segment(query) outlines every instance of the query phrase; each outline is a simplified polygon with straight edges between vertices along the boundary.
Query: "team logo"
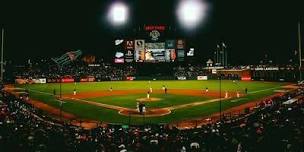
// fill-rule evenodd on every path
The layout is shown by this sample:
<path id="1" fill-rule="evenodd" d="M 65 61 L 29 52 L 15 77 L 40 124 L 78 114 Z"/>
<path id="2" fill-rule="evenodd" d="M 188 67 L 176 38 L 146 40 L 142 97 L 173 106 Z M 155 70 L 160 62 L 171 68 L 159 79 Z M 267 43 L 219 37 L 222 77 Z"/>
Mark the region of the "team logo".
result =
<path id="1" fill-rule="evenodd" d="M 159 35 L 160 37 L 160 32 L 156 31 L 158 30 L 154 30 L 150 32 L 151 39 L 155 41 L 158 40 Z"/>

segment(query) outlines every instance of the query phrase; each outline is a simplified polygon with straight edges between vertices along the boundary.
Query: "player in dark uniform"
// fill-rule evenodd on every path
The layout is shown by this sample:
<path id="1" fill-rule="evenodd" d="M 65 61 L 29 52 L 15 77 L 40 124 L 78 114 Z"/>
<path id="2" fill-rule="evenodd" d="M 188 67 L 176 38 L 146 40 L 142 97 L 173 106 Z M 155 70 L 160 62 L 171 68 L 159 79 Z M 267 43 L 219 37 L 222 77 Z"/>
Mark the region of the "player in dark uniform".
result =
<path id="1" fill-rule="evenodd" d="M 248 89 L 246 87 L 245 89 L 245 94 L 249 93 L 248 92 Z"/>

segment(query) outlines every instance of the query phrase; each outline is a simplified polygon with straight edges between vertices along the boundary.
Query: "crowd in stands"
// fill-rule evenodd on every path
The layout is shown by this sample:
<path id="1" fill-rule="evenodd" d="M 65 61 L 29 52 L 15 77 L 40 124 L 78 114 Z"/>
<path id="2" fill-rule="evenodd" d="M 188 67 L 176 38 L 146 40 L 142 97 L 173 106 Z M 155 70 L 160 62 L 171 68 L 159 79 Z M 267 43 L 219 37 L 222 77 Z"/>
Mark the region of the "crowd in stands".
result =
<path id="1" fill-rule="evenodd" d="M 187 77 L 189 79 L 196 79 L 198 75 L 199 76 L 203 76 L 210 75 L 210 71 L 205 69 L 204 66 L 198 65 L 189 65 L 185 66 L 180 66 L 172 68 L 174 69 L 174 76 L 177 77 Z"/>
<path id="2" fill-rule="evenodd" d="M 225 118 L 221 121 L 193 129 L 181 130 L 160 125 L 130 126 L 129 128 L 125 128 L 120 125 L 110 125 L 107 127 L 101 127 L 91 130 L 87 130 L 67 124 L 58 122 L 49 117 L 42 114 L 32 106 L 20 99 L 5 93 L 2 94 L 0 106 L 0 151 L 85 151 L 87 152 L 92 151 L 96 152 L 101 151 L 118 151 L 122 152 L 131 151 L 167 151 L 184 152 L 188 151 L 217 152 L 248 152 L 265 151 L 304 152 L 304 106 L 303 89 L 299 89 L 279 97 L 275 97 L 261 102 L 255 110 L 244 117 L 240 117 L 232 119 Z M 282 103 L 295 98 L 299 99 L 297 101 L 289 104 L 282 104 Z"/>
<path id="3" fill-rule="evenodd" d="M 94 77 L 96 81 L 121 80 L 126 80 L 128 77 L 133 76 L 138 78 L 143 77 L 147 79 L 168 79 L 178 79 L 179 77 L 183 77 L 187 79 L 197 79 L 197 76 L 208 76 L 208 79 L 216 79 L 219 77 L 215 74 L 212 74 L 212 70 L 204 65 L 200 64 L 168 64 L 170 63 L 164 64 L 159 63 L 157 64 L 122 64 L 106 63 L 102 61 L 99 61 L 91 65 L 79 60 L 72 61 L 71 63 L 64 65 L 61 68 L 52 61 L 50 60 L 43 60 L 43 62 L 38 62 L 35 64 L 28 64 L 20 68 L 16 68 L 13 71 L 12 77 L 16 78 L 20 78 L 31 79 L 40 78 L 55 79 L 61 76 L 72 76 L 76 81 L 90 76 Z M 246 66 L 229 66 L 225 69 L 238 70 L 243 70 L 245 69 L 252 70 L 252 78 L 260 80 L 273 80 L 277 81 L 279 80 L 294 81 L 296 71 L 294 71 L 296 68 L 290 65 L 283 66 L 279 68 L 278 64 L 275 66 L 265 65 L 250 65 Z M 222 77 L 224 79 L 242 79 L 239 75 L 236 74 L 230 75 L 229 74 Z M 267 67 L 269 71 L 265 70 Z M 259 69 L 256 72 L 255 69 Z"/>
<path id="4" fill-rule="evenodd" d="M 112 64 L 99 63 L 92 66 L 90 66 L 80 61 L 76 62 L 75 60 L 75 62 L 59 67 L 53 63 L 53 65 L 50 61 L 49 64 L 44 63 L 44 64 L 31 65 L 30 67 L 23 68 L 18 70 L 18 69 L 14 71 L 14 76 L 20 78 L 33 78 L 31 79 L 40 78 L 46 78 L 53 79 L 57 78 L 61 76 L 71 76 L 76 79 L 78 78 L 79 79 L 85 77 L 91 76 L 95 77 L 96 80 L 124 80 L 125 77 L 134 75 L 136 71 L 136 69 L 131 66 L 116 66 Z"/>
<path id="5" fill-rule="evenodd" d="M 125 80 L 129 76 L 136 76 L 149 75 L 153 77 L 162 76 L 166 76 L 174 78 L 181 77 L 187 77 L 187 79 L 195 79 L 199 76 L 210 75 L 210 70 L 206 70 L 203 65 L 188 65 L 184 66 L 168 65 L 155 66 L 147 65 L 123 65 L 109 64 L 102 62 L 98 62 L 94 64 L 90 65 L 85 63 L 81 61 L 73 61 L 72 63 L 59 67 L 51 61 L 45 61 L 45 59 L 43 63 L 32 64 L 22 68 L 16 69 L 13 74 L 15 78 L 33 78 L 31 79 L 40 78 L 45 78 L 54 79 L 60 76 L 71 76 L 75 78 L 81 78 L 89 76 L 93 76 L 97 80 Z M 157 73 L 152 71 L 160 71 Z M 157 67 L 157 70 L 154 69 Z"/>

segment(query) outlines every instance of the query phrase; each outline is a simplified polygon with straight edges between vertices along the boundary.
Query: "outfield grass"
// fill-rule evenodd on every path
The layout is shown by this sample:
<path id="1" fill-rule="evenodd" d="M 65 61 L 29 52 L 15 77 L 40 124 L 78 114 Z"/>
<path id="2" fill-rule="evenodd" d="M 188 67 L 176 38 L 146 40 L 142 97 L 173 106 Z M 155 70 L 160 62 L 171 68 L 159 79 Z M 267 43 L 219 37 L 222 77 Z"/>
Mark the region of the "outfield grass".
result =
<path id="1" fill-rule="evenodd" d="M 170 81 L 166 80 L 167 81 L 151 81 L 151 83 L 148 81 L 112 81 L 100 82 L 78 83 L 62 83 L 62 94 L 72 94 L 75 87 L 78 92 L 96 91 L 101 90 L 108 90 L 111 86 L 115 90 L 120 90 L 141 89 L 147 89 L 151 86 L 154 89 L 161 89 L 164 84 L 169 90 L 172 89 L 205 89 L 207 86 L 209 90 L 213 90 L 218 91 L 220 86 L 218 80 L 199 81 L 195 80 L 179 81 L 174 80 Z M 234 82 L 231 80 L 222 80 L 222 90 L 226 90 L 235 91 L 237 90 L 242 91 L 247 87 L 249 92 L 261 90 L 280 86 L 285 83 L 274 82 L 270 82 L 256 81 L 255 82 L 249 81 L 238 81 Z M 17 85 L 17 87 L 29 87 L 30 89 L 37 90 L 44 92 L 53 93 L 54 88 L 58 94 L 61 86 L 57 83 L 48 83 L 46 84 L 41 84 L 21 85 Z"/>
<path id="2" fill-rule="evenodd" d="M 63 110 L 84 119 L 91 119 L 115 123 L 129 123 L 130 120 L 132 124 L 141 124 L 145 121 L 151 123 L 167 123 L 169 122 L 195 118 L 205 116 L 219 111 L 219 103 L 217 102 L 191 107 L 181 109 L 173 110 L 171 114 L 166 116 L 146 118 L 130 117 L 119 115 L 117 111 L 103 108 L 92 105 L 77 102 L 70 100 L 65 100 L 66 103 L 63 104 Z M 141 89 L 146 89 L 151 85 L 153 89 L 161 89 L 162 85 L 166 85 L 170 89 L 198 89 L 200 90 L 208 87 L 210 91 L 219 91 L 219 81 L 215 80 L 209 80 L 207 81 L 151 81 L 151 84 L 147 81 L 119 81 L 88 83 L 77 83 L 76 86 L 78 92 L 85 92 L 103 90 L 108 90 L 111 86 L 114 90 Z M 238 102 L 232 102 L 228 101 L 222 102 L 222 108 L 223 110 L 271 95 L 274 90 L 278 89 L 286 83 L 266 82 L 253 82 L 243 81 L 235 83 L 235 82 L 228 80 L 222 80 L 222 90 L 233 91 L 242 91 L 246 88 L 248 88 L 248 95 L 239 99 Z M 33 84 L 28 86 L 22 85 L 17 85 L 17 87 L 29 88 L 31 98 L 45 102 L 45 103 L 58 108 L 60 107 L 59 103 L 52 95 L 54 87 L 57 91 L 57 95 L 59 92 L 59 84 Z M 155 94 L 155 97 L 162 98 L 164 99 L 161 101 L 148 103 L 147 107 L 165 107 L 199 101 L 206 100 L 209 98 L 180 95 L 173 95 L 169 94 L 166 96 L 163 94 Z M 87 100 L 131 108 L 135 108 L 135 99 L 146 96 L 143 94 L 132 94 L 134 95 L 129 95 L 105 97 L 91 98 Z M 74 83 L 70 83 L 66 84 L 62 84 L 62 90 L 63 94 L 71 94 L 74 89 L 75 85 Z"/>

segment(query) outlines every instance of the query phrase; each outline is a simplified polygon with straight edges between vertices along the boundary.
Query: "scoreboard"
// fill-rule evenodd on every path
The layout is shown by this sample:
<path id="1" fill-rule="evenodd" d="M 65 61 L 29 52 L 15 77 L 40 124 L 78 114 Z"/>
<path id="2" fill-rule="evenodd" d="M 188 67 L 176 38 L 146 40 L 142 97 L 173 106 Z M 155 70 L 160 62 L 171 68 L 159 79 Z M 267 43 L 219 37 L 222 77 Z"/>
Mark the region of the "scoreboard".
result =
<path id="1" fill-rule="evenodd" d="M 143 27 L 146 33 L 147 33 L 145 37 L 141 38 L 133 39 L 119 39 L 115 40 L 115 54 L 114 63 L 120 63 L 143 62 L 150 63 L 169 62 L 184 61 L 186 55 L 185 52 L 186 48 L 186 44 L 184 39 L 166 39 L 161 37 L 167 27 L 163 26 L 150 26 L 152 25 Z M 191 50 L 192 52 L 195 50 Z"/>

